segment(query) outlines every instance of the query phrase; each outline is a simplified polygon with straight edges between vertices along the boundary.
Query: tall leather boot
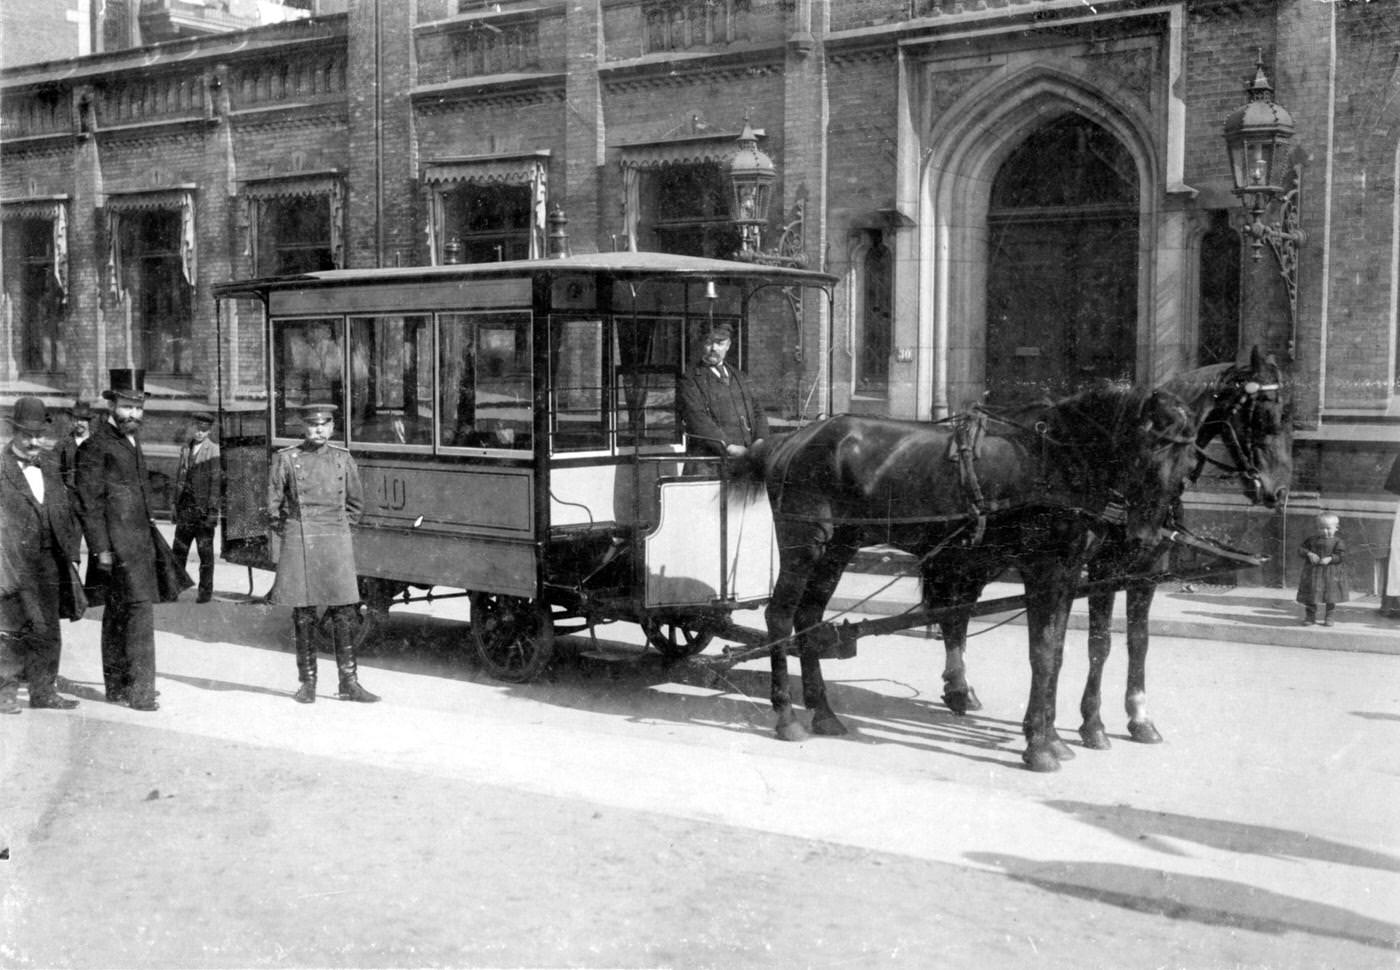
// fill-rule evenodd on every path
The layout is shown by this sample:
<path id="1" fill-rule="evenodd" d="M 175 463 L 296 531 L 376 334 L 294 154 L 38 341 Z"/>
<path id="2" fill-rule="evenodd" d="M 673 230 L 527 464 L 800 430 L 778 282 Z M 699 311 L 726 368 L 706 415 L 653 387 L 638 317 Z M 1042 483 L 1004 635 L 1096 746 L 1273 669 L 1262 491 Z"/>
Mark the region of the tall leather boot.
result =
<path id="1" fill-rule="evenodd" d="M 339 699 L 343 700 L 370 703 L 380 701 L 380 697 L 366 690 L 358 683 L 356 662 L 351 635 L 351 627 L 356 606 L 338 606 L 331 608 L 331 619 L 336 659 L 339 676 Z"/>
<path id="2" fill-rule="evenodd" d="M 317 657 L 315 648 L 312 642 L 312 631 L 315 621 L 315 607 L 296 607 L 293 611 L 293 619 L 297 667 L 300 685 L 293 698 L 299 703 L 307 704 L 314 703 L 316 695 L 317 673 Z"/>

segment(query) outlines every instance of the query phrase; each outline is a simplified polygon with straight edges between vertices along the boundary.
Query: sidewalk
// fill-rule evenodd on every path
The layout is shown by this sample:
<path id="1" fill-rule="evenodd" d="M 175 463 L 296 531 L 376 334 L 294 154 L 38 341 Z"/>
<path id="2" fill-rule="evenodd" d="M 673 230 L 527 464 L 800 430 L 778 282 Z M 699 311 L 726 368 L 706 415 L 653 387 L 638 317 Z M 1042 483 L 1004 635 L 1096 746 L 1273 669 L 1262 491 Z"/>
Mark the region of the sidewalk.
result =
<path id="1" fill-rule="evenodd" d="M 1228 642 L 1394 654 L 1400 654 L 1400 621 L 1380 616 L 1378 595 L 1359 596 L 1335 608 L 1332 627 L 1302 626 L 1302 607 L 1295 601 L 1295 589 L 1212 585 L 1203 581 L 1189 584 L 1170 582 L 1159 586 L 1150 612 L 1150 635 L 1219 640 Z M 904 612 L 919 603 L 919 583 L 913 577 L 847 572 L 829 606 L 828 617 L 835 611 L 880 615 Z M 1087 598 L 1076 599 L 1069 623 L 1070 630 L 1088 630 Z M 1024 625 L 1023 614 L 1003 613 L 974 618 L 971 631 L 1008 620 Z M 984 590 L 983 599 L 1020 595 L 1023 587 L 1013 583 L 992 583 Z M 1115 601 L 1112 628 L 1116 636 L 1125 633 L 1125 596 L 1119 593 Z"/>

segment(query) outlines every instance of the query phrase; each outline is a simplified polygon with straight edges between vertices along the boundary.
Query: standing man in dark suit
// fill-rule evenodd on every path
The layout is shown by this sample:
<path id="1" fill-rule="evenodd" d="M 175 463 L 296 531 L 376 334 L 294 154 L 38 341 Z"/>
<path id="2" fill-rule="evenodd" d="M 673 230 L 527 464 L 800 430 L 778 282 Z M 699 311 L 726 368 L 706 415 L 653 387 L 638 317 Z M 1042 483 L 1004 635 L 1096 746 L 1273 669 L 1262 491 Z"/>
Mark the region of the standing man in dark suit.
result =
<path id="1" fill-rule="evenodd" d="M 143 370 L 112 369 L 109 389 L 102 394 L 111 403 L 107 420 L 97 422 L 90 440 L 79 449 L 76 479 L 78 513 L 94 568 L 89 574 L 89 585 L 102 589 L 105 599 L 101 639 L 106 698 L 144 712 L 158 710 L 155 687 L 154 605 L 159 599 L 150 494 L 146 464 L 139 440 L 146 396 Z"/>
<path id="2" fill-rule="evenodd" d="M 69 580 L 80 549 L 68 497 L 56 458 L 42 449 L 39 440 L 52 430 L 45 406 L 38 397 L 20 397 L 11 418 L 16 433 L 0 454 L 0 543 L 4 544 L 5 578 L 0 597 L 6 601 L 7 631 L 12 648 L 16 648 L 29 686 L 30 708 L 71 709 L 79 702 L 60 696 L 56 689 L 61 649 L 60 618 L 75 616 Z M 0 669 L 0 706 L 16 711 L 13 682 Z"/>
<path id="3" fill-rule="evenodd" d="M 300 703 L 315 703 L 317 678 L 317 653 L 311 637 L 318 610 L 324 606 L 329 615 L 339 676 L 339 699 L 372 704 L 381 698 L 359 685 L 351 627 L 360 598 L 351 529 L 363 514 L 362 486 L 354 459 L 345 448 L 331 444 L 337 407 L 330 404 L 308 404 L 301 409 L 305 441 L 275 453 L 270 471 L 267 503 L 276 576 L 268 598 L 274 604 L 293 607 L 293 629 L 300 686 L 293 698 Z"/>
<path id="4" fill-rule="evenodd" d="M 710 327 L 703 337 L 698 360 L 682 377 L 678 387 L 681 420 L 686 434 L 689 453 L 735 459 L 744 456 L 750 448 L 769 434 L 767 419 L 745 376 L 726 363 L 733 336 L 731 324 L 720 322 Z"/>
<path id="5" fill-rule="evenodd" d="M 90 427 L 93 414 L 90 404 L 78 398 L 70 412 L 71 422 L 69 435 L 58 445 L 57 451 L 60 469 L 65 487 L 72 493 L 75 487 L 76 473 L 77 449 L 90 437 L 91 431 Z"/>
<path id="6" fill-rule="evenodd" d="M 212 596 L 214 565 L 213 542 L 221 507 L 222 477 L 219 446 L 209 438 L 214 416 L 206 412 L 197 412 L 193 415 L 189 441 L 181 448 L 176 478 L 174 512 L 175 526 L 173 557 L 182 567 L 187 560 L 192 541 L 196 546 L 200 564 L 197 603 L 208 603 Z"/>

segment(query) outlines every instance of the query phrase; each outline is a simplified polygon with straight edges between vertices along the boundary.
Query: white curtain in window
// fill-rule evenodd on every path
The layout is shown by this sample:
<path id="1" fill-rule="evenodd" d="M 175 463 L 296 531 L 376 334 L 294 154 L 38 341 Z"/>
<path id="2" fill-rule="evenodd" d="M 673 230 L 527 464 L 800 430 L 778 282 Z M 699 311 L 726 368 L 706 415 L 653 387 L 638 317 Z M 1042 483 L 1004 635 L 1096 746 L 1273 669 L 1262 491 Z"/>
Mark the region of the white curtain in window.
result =
<path id="1" fill-rule="evenodd" d="M 173 189 L 126 193 L 108 196 L 105 207 L 108 238 L 107 267 L 110 292 L 115 297 L 124 298 L 123 257 L 121 247 L 122 221 L 125 214 L 144 211 L 177 211 L 180 217 L 180 251 L 182 275 L 187 284 L 193 287 L 197 281 L 197 244 L 195 232 L 195 186 Z"/>
<path id="2" fill-rule="evenodd" d="M 67 236 L 67 211 L 68 207 L 67 196 L 53 198 L 25 200 L 4 203 L 0 210 L 3 214 L 3 221 L 26 219 L 40 219 L 50 221 L 52 230 L 53 274 L 63 300 L 67 299 L 69 274 Z"/>
<path id="3" fill-rule="evenodd" d="M 343 178 L 338 172 L 317 172 L 277 176 L 245 182 L 240 190 L 248 229 L 243 255 L 251 258 L 256 267 L 256 243 L 260 211 L 264 203 L 271 199 L 325 196 L 329 201 L 330 246 L 333 265 L 337 268 L 344 268 L 344 245 L 343 216 L 345 195 Z"/>
<path id="4" fill-rule="evenodd" d="M 428 223 L 425 229 L 432 265 L 442 263 L 442 228 L 445 216 L 443 196 L 463 184 L 485 185 L 498 184 L 529 184 L 532 201 L 531 226 L 528 254 L 531 259 L 544 257 L 547 253 L 547 219 L 549 150 L 538 150 L 529 152 L 450 159 L 438 159 L 425 164 L 420 180 L 429 193 Z"/>

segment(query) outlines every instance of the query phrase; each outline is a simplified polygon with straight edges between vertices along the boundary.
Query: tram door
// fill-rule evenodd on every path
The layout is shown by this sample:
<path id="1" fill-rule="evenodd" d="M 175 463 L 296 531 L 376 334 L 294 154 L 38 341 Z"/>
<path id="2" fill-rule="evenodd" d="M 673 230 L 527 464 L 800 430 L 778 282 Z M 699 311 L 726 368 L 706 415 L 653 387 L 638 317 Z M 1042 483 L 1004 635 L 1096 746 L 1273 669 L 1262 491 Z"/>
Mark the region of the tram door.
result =
<path id="1" fill-rule="evenodd" d="M 1070 116 L 1037 131 L 1005 162 L 994 183 L 988 222 L 986 384 L 988 401 L 1002 406 L 1073 393 L 1099 379 L 1135 379 L 1136 365 L 1138 245 L 1138 182 L 1133 159 L 1113 136 L 1087 119 Z"/>

